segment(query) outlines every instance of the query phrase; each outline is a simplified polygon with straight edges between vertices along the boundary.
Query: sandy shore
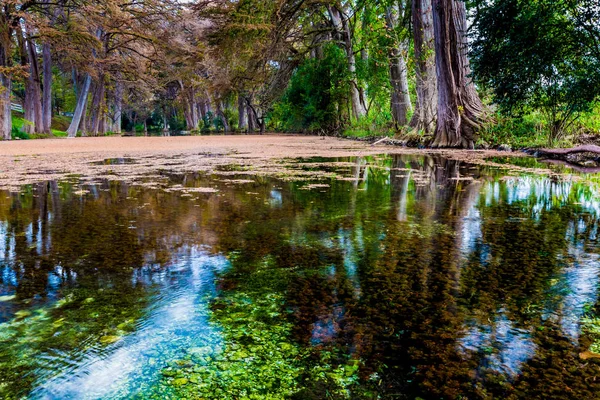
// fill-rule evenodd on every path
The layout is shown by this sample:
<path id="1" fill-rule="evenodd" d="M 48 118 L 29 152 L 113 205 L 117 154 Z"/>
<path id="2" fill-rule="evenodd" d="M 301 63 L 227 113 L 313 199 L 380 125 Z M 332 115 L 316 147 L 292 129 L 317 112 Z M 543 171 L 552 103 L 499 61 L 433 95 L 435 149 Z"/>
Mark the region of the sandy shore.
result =
<path id="1" fill-rule="evenodd" d="M 221 165 L 240 164 L 264 173 L 275 172 L 282 159 L 305 157 L 342 157 L 380 154 L 433 153 L 466 160 L 480 160 L 500 153 L 492 151 L 415 150 L 383 145 L 373 146 L 369 143 L 326 137 L 287 135 L 265 135 L 261 136 L 203 136 L 181 137 L 116 137 L 10 141 L 0 142 L 0 188 L 14 190 L 24 184 L 63 178 L 74 175 L 87 179 L 107 177 L 114 179 L 140 179 L 158 171 L 191 172 L 210 171 Z M 103 159 L 128 158 L 131 164 L 115 165 L 102 165 Z"/>

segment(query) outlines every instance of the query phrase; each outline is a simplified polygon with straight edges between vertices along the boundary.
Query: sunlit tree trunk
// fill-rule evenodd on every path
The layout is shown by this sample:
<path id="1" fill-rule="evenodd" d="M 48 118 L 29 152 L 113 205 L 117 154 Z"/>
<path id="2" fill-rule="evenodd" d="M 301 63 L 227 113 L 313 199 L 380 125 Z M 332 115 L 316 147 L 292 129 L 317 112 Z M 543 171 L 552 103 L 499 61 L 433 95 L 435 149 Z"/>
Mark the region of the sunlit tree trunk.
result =
<path id="1" fill-rule="evenodd" d="M 432 8 L 431 0 L 412 0 L 412 14 L 415 60 L 417 101 L 414 113 L 409 125 L 415 129 L 429 134 L 434 132 L 437 107 L 437 90 L 434 34 Z"/>
<path id="2" fill-rule="evenodd" d="M 350 98 L 353 116 L 354 118 L 358 119 L 366 115 L 366 106 L 361 102 L 361 98 L 356 76 L 356 61 L 353 49 L 352 36 L 348 22 L 341 11 L 336 6 L 328 6 L 328 10 L 332 23 L 344 46 L 348 62 L 348 69 L 351 77 L 350 84 Z"/>
<path id="3" fill-rule="evenodd" d="M 79 91 L 79 94 L 76 107 L 73 118 L 69 127 L 67 131 L 69 137 L 75 137 L 79 129 L 83 114 L 85 109 L 87 105 L 87 99 L 91 83 L 91 76 L 88 74 L 86 74 L 83 84 Z"/>
<path id="4" fill-rule="evenodd" d="M 30 68 L 30 76 L 29 80 L 31 87 L 31 102 L 33 117 L 34 129 L 36 133 L 41 133 L 43 130 L 42 103 L 41 102 L 41 84 L 39 66 L 37 53 L 35 44 L 32 38 L 28 38 L 27 44 Z"/>
<path id="5" fill-rule="evenodd" d="M 12 120 L 11 115 L 11 96 L 12 84 L 10 74 L 2 69 L 11 67 L 10 52 L 10 35 L 6 32 L 0 32 L 0 138 L 7 140 L 11 139 Z M 4 23 L 0 22 L 4 27 Z"/>
<path id="6" fill-rule="evenodd" d="M 24 118 L 26 122 L 23 127 L 23 131 L 28 134 L 38 133 L 42 132 L 42 112 L 40 80 L 39 69 L 35 45 L 32 39 L 28 37 L 27 33 L 21 29 L 21 25 L 17 26 L 17 40 L 20 52 L 21 65 L 27 68 L 28 75 L 25 84 L 25 97 L 23 106 L 24 112 Z"/>
<path id="7" fill-rule="evenodd" d="M 43 133 L 50 134 L 51 132 L 52 108 L 52 71 L 51 48 L 49 43 L 45 42 L 42 49 L 43 65 L 43 82 L 42 105 L 42 129 Z"/>
<path id="8" fill-rule="evenodd" d="M 408 42 L 402 38 L 399 44 L 394 43 L 390 51 L 389 60 L 390 58 L 390 82 L 392 87 L 391 102 L 391 109 L 393 120 L 397 128 L 408 124 L 408 114 L 412 107 L 409 91 L 407 65 L 405 57 L 408 51 Z M 393 36 L 398 25 L 399 15 L 397 14 L 403 11 L 390 6 L 386 10 L 386 24 L 388 29 Z"/>
<path id="9" fill-rule="evenodd" d="M 480 127 L 486 113 L 483 105 L 469 76 L 471 71 L 467 54 L 466 23 L 466 11 L 464 2 L 457 0 L 433 0 L 433 18 L 434 26 L 436 67 L 438 82 L 438 96 L 437 123 L 432 147 L 451 147 L 474 148 L 475 134 Z"/>

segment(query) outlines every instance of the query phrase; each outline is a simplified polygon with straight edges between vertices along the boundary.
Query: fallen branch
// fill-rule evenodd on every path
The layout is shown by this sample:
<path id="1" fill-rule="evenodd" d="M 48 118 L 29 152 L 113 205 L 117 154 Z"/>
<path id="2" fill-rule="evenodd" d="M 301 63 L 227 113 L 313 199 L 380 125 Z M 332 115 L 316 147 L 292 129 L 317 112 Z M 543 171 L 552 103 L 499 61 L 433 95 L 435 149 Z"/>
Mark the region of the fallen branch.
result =
<path id="1" fill-rule="evenodd" d="M 379 144 L 390 140 L 390 138 L 389 137 L 385 137 L 377 141 L 372 144 L 374 146 Z"/>
<path id="2" fill-rule="evenodd" d="M 536 150 L 537 156 L 540 157 L 559 158 L 559 159 L 571 154 L 590 153 L 598 154 L 600 157 L 600 146 L 594 145 L 583 145 L 572 148 L 560 149 L 540 149 Z"/>

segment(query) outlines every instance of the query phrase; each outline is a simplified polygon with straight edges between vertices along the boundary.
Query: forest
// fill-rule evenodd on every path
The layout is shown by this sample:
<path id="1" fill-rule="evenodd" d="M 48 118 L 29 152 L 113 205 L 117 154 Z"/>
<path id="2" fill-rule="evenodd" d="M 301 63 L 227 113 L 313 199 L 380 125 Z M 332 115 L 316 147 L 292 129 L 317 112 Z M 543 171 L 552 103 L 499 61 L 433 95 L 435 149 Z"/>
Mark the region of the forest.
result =
<path id="1" fill-rule="evenodd" d="M 343 136 L 394 136 L 406 144 L 433 147 L 488 148 L 505 144 L 515 147 L 555 146 L 594 142 L 600 130 L 600 6 L 596 0 L 343 0 L 3 0 L 0 12 L 0 137 L 6 140 L 63 136 L 100 136 L 128 133 L 142 135 L 182 132 L 186 134 L 287 132 Z"/>

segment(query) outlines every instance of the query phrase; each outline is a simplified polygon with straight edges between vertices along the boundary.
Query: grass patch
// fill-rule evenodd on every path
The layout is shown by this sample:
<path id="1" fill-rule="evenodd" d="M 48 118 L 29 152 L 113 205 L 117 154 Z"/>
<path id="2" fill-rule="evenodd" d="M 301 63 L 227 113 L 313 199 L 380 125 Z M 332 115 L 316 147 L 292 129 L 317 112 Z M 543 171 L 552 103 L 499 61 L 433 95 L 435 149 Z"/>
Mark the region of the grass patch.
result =
<path id="1" fill-rule="evenodd" d="M 39 134 L 28 134 L 22 131 L 24 126 L 31 123 L 25 119 L 22 113 L 14 112 L 12 114 L 12 139 L 21 139 L 25 140 L 30 139 L 39 139 L 55 137 L 67 137 L 67 130 L 70 123 L 70 118 L 63 116 L 55 116 L 52 118 L 51 131 L 51 135 Z"/>

